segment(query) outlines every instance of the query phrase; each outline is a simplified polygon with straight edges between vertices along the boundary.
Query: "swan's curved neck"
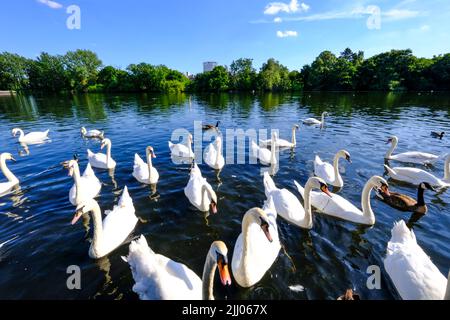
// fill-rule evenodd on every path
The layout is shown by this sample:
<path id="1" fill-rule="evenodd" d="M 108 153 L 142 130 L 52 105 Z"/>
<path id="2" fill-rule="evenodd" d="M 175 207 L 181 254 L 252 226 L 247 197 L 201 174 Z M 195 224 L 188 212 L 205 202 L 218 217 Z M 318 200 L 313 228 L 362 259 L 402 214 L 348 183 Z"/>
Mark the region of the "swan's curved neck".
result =
<path id="1" fill-rule="evenodd" d="M 216 160 L 216 164 L 220 163 L 219 162 L 219 160 L 222 154 L 222 140 L 220 137 L 217 144 L 218 151 L 217 149 Z"/>
<path id="2" fill-rule="evenodd" d="M 338 187 L 342 187 L 343 185 L 343 180 L 340 174 L 339 169 L 339 161 L 341 157 L 339 154 L 336 154 L 334 158 L 333 164 L 335 176 L 335 182 L 337 182 Z"/>
<path id="3" fill-rule="evenodd" d="M 276 142 L 277 144 L 277 139 L 273 136 L 272 135 L 271 144 L 271 154 L 270 163 L 272 164 L 276 163 L 276 151 L 277 147 Z"/>
<path id="4" fill-rule="evenodd" d="M 391 146 L 389 150 L 387 152 L 385 156 L 386 159 L 389 159 L 392 155 L 392 154 L 396 148 L 398 143 L 398 141 L 396 140 L 392 140 Z"/>
<path id="5" fill-rule="evenodd" d="M 150 150 L 147 149 L 146 151 L 147 163 L 149 174 L 149 181 L 151 181 L 152 169 L 151 171 L 152 167 L 152 161 L 151 157 L 152 158 Z"/>
<path id="6" fill-rule="evenodd" d="M 107 166 L 109 167 L 111 156 L 111 143 L 112 142 L 108 143 L 107 148 L 107 154 L 106 152 L 107 158 Z"/>
<path id="7" fill-rule="evenodd" d="M 295 126 L 292 130 L 292 137 L 291 141 L 293 145 L 296 145 L 296 129 Z"/>
<path id="8" fill-rule="evenodd" d="M 93 208 L 91 212 L 93 219 L 94 229 L 92 242 L 90 251 L 97 252 L 100 250 L 103 232 L 102 220 L 101 211 L 99 205 L 96 203 L 94 208 Z"/>
<path id="9" fill-rule="evenodd" d="M 371 192 L 373 188 L 372 183 L 368 181 L 365 186 L 362 193 L 362 197 L 361 200 L 363 215 L 369 224 L 374 224 L 375 222 L 375 216 L 372 210 L 370 202 L 370 198 Z"/>
<path id="10" fill-rule="evenodd" d="M 202 278 L 202 299 L 205 300 L 214 300 L 213 289 L 214 277 L 217 266 L 217 264 L 211 256 L 212 255 L 208 253 L 204 266 Z"/>
<path id="11" fill-rule="evenodd" d="M 312 218 L 311 199 L 311 195 L 312 187 L 310 183 L 305 184 L 305 190 L 304 195 L 305 195 L 304 199 L 304 203 L 305 217 L 304 216 L 305 223 L 305 227 L 308 228 L 312 228 L 313 221 Z"/>
<path id="12" fill-rule="evenodd" d="M 80 190 L 81 186 L 80 181 L 80 172 L 79 167 L 78 165 L 74 165 L 73 170 L 73 177 L 75 184 L 75 203 L 77 204 L 81 203 L 79 201 Z"/>
<path id="13" fill-rule="evenodd" d="M 3 157 L 1 157 L 0 160 L 0 168 L 4 175 L 8 180 L 10 182 L 17 182 L 19 181 L 15 175 L 9 170 L 6 164 L 6 159 Z"/>
<path id="14" fill-rule="evenodd" d="M 448 156 L 445 162 L 444 173 L 444 179 L 446 182 L 450 182 L 450 156 Z"/>
<path id="15" fill-rule="evenodd" d="M 252 217 L 252 216 L 248 214 L 244 216 L 242 223 L 243 246 L 243 249 L 241 263 L 242 265 L 241 270 L 243 270 L 243 276 L 247 282 L 248 278 L 249 280 L 248 273 L 248 256 L 250 237 L 249 230 L 248 230 L 250 226 Z"/>
<path id="16" fill-rule="evenodd" d="M 22 139 L 24 136 L 24 131 L 21 129 L 17 129 L 17 132 L 19 132 L 19 139 Z"/>

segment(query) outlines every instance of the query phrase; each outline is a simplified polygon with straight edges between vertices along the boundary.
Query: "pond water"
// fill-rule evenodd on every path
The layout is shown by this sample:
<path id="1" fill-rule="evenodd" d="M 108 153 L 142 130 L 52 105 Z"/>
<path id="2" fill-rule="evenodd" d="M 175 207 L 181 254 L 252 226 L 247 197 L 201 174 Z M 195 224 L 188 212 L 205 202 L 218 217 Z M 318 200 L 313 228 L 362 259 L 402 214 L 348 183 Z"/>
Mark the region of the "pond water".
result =
<path id="1" fill-rule="evenodd" d="M 323 129 L 301 125 L 297 135 L 297 148 L 280 152 L 280 167 L 274 178 L 276 185 L 298 194 L 293 183 L 294 178 L 302 184 L 312 175 L 314 157 L 316 153 L 329 162 L 338 150 L 345 149 L 351 153 L 353 163 L 340 162 L 345 185 L 340 194 L 360 207 L 361 191 L 367 180 L 374 175 L 384 175 L 384 155 L 388 147 L 386 140 L 391 134 L 400 137 L 397 152 L 416 150 L 438 154 L 449 151 L 447 137 L 441 140 L 430 137 L 431 130 L 450 132 L 450 96 L 445 94 L 390 94 L 306 93 L 302 95 L 231 95 L 126 95 L 26 96 L 0 97 L 0 152 L 11 152 L 17 160 L 16 164 L 8 162 L 9 167 L 20 180 L 20 189 L 0 198 L 0 299 L 139 299 L 132 289 L 134 282 L 128 265 L 120 257 L 127 254 L 129 241 L 143 234 L 154 251 L 183 263 L 201 276 L 206 253 L 212 241 L 219 239 L 228 244 L 230 261 L 234 244 L 240 232 L 243 214 L 250 208 L 262 205 L 265 198 L 260 165 L 244 164 L 226 165 L 217 179 L 216 172 L 204 164 L 199 167 L 218 195 L 218 215 L 207 216 L 191 207 L 183 191 L 189 177 L 189 166 L 172 163 L 167 143 L 175 129 L 184 128 L 193 133 L 194 121 L 213 123 L 220 119 L 222 133 L 227 129 L 278 129 L 282 138 L 290 139 L 292 125 L 312 116 L 318 118 L 324 110 L 330 113 Z M 372 197 L 372 206 L 378 222 L 372 227 L 364 227 L 315 213 L 312 231 L 303 230 L 278 217 L 278 228 L 283 248 L 274 264 L 259 283 L 248 289 L 240 288 L 235 281 L 229 289 L 218 288 L 215 293 L 217 299 L 334 299 L 348 288 L 353 288 L 365 299 L 394 299 L 399 297 L 383 267 L 383 260 L 393 223 L 399 219 L 410 220 L 411 214 L 401 213 Z M 99 150 L 99 142 L 80 138 L 80 126 L 102 129 L 112 141 L 112 154 L 117 163 L 114 173 L 94 169 L 103 186 L 98 201 L 102 210 L 111 209 L 118 199 L 124 186 L 128 186 L 139 221 L 128 241 L 103 259 L 93 260 L 87 256 L 93 229 L 80 224 L 70 225 L 74 209 L 67 198 L 73 181 L 59 164 L 77 154 L 83 171 L 87 163 L 86 149 Z M 430 213 L 416 221 L 410 221 L 419 243 L 445 276 L 450 266 L 450 192 L 425 192 Z M 132 177 L 134 153 L 139 153 L 144 158 L 146 145 L 153 145 L 157 158 L 152 162 L 159 172 L 160 179 L 155 192 Z M 10 135 L 13 127 L 20 127 L 26 132 L 50 129 L 51 142 L 24 148 Z M 70 264 L 81 267 L 81 290 L 67 290 L 67 268 Z M 381 269 L 381 290 L 369 290 L 366 285 L 369 265 L 378 265 Z M 416 189 L 390 180 L 390 189 L 416 197 Z M 428 170 L 438 176 L 443 176 L 443 160 Z"/>

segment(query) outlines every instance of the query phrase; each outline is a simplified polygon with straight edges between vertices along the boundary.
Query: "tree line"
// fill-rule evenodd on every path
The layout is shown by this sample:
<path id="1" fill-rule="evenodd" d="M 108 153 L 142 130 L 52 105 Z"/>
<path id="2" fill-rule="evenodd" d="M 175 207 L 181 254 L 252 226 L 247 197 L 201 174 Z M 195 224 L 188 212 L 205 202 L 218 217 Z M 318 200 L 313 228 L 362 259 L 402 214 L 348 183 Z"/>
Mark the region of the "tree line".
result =
<path id="1" fill-rule="evenodd" d="M 329 51 L 324 51 L 310 64 L 305 65 L 299 70 L 290 70 L 279 62 L 272 58 L 267 60 L 258 71 L 253 65 L 253 60 L 248 58 L 237 59 L 228 66 L 217 66 L 212 71 L 201 73 L 191 77 L 162 65 L 154 65 L 146 63 L 131 64 L 125 69 L 103 65 L 97 54 L 89 50 L 80 50 L 70 51 L 63 55 L 53 55 L 43 52 L 35 59 L 30 59 L 8 52 L 0 53 L 0 90 L 32 90 L 48 92 L 182 92 L 275 91 L 281 92 L 306 90 L 311 91 L 420 91 L 430 90 L 450 91 L 450 54 L 435 56 L 431 59 L 415 57 L 411 50 L 393 50 L 365 59 L 363 51 L 355 52 L 348 48 L 337 56 Z"/>

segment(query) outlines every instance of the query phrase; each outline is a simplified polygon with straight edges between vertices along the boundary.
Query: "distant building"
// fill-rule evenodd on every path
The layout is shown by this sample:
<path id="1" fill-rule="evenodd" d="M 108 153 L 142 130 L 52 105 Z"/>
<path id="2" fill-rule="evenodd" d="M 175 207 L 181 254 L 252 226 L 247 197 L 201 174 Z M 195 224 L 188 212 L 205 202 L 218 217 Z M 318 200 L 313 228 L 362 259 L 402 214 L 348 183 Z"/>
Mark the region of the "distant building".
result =
<path id="1" fill-rule="evenodd" d="M 203 72 L 207 72 L 211 71 L 218 65 L 217 62 L 213 62 L 209 61 L 210 62 L 203 62 Z"/>

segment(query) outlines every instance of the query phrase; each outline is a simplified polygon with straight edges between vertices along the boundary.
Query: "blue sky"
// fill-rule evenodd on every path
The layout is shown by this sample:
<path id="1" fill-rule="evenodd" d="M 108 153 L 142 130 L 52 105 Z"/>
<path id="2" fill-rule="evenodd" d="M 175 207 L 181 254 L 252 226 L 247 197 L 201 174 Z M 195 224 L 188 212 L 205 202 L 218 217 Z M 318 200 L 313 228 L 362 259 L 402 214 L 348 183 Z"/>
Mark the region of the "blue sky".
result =
<path id="1" fill-rule="evenodd" d="M 129 0 L 125 1 L 99 0 L 3 0 L 0 6 L 0 28 L 1 32 L 0 51 L 10 51 L 29 57 L 35 57 L 42 51 L 56 54 L 79 48 L 90 49 L 98 53 L 104 64 L 125 68 L 129 63 L 146 62 L 154 64 L 164 64 L 172 68 L 193 73 L 202 71 L 202 61 L 212 60 L 228 66 L 234 58 L 252 57 L 257 68 L 268 58 L 274 57 L 291 69 L 299 69 L 303 65 L 311 62 L 322 50 L 330 50 L 337 54 L 347 47 L 365 51 L 367 57 L 391 49 L 411 48 L 417 56 L 431 57 L 437 54 L 450 52 L 450 0 L 282 0 L 278 1 L 262 0 Z M 69 16 L 65 9 L 71 5 L 78 5 L 81 11 L 81 28 L 72 30 L 66 28 L 66 21 Z M 373 19 L 377 7 L 380 11 L 380 25 L 370 23 Z"/>

